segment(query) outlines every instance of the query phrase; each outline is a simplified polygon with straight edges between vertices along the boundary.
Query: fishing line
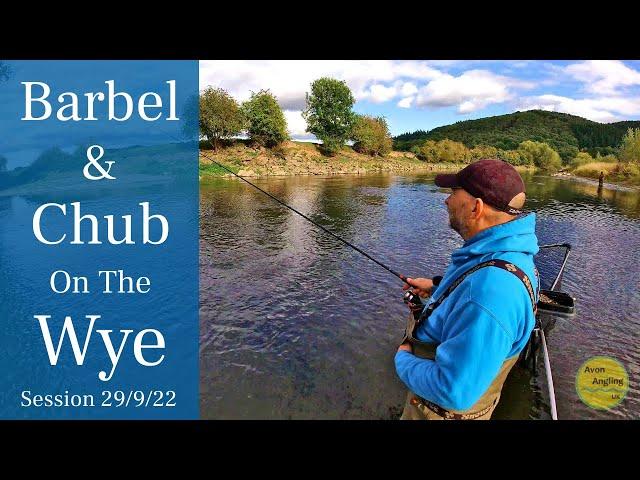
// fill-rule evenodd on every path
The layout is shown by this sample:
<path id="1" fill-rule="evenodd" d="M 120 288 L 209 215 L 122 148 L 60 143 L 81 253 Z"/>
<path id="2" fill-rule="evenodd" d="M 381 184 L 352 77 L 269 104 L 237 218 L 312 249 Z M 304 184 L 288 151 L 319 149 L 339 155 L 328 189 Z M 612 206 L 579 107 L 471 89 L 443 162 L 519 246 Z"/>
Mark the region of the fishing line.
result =
<path id="1" fill-rule="evenodd" d="M 341 242 L 360 253 L 406 283 L 406 277 L 403 275 L 398 273 L 392 269 L 365 252 L 361 249 L 340 237 L 293 207 L 285 203 L 279 199 L 243 177 L 237 174 L 222 164 L 214 160 L 202 152 L 200 152 L 203 156 L 224 170 L 255 188 L 283 206 L 299 215 L 314 225 Z"/>

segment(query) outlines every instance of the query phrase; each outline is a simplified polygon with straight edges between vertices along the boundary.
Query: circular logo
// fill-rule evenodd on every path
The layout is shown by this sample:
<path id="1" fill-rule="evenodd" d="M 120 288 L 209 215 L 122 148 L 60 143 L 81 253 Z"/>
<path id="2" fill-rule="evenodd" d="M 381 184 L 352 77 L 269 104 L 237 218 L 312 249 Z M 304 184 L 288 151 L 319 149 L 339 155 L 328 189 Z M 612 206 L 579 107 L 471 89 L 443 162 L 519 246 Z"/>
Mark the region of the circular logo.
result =
<path id="1" fill-rule="evenodd" d="M 629 385 L 629 380 L 627 372 L 623 364 L 614 358 L 605 356 L 595 356 L 590 358 L 582 364 L 578 371 L 576 378 L 576 389 L 580 398 L 587 406 L 599 410 L 607 410 L 613 408 L 623 400 L 627 393 Z"/>

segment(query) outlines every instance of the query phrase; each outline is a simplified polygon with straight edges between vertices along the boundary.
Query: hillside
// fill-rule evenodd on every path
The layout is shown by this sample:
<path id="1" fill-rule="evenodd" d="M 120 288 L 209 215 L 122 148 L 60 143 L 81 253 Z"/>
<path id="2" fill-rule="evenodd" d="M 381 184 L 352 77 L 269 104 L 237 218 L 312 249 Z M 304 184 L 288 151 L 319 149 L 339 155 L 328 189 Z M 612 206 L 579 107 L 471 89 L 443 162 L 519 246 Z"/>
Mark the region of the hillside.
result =
<path id="1" fill-rule="evenodd" d="M 592 121 L 577 116 L 561 113 L 538 110 L 527 111 L 473 120 L 467 120 L 436 128 L 427 132 L 423 130 L 400 135 L 394 138 L 394 150 L 407 151 L 427 140 L 439 140 L 448 139 L 461 142 L 470 148 L 479 145 L 487 145 L 506 150 L 515 150 L 522 141 L 529 140 L 544 142 L 556 149 L 565 162 L 571 160 L 579 150 L 585 149 L 594 156 L 598 151 L 603 155 L 614 152 L 628 128 L 640 128 L 640 121 L 627 121 L 605 124 Z"/>

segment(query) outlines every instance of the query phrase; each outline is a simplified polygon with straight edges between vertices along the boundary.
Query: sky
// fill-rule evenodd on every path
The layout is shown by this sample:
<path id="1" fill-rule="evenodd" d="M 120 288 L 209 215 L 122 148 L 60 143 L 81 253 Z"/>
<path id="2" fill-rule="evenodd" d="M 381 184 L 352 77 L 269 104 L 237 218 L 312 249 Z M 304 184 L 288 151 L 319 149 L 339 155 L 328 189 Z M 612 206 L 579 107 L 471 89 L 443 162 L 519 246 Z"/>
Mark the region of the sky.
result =
<path id="1" fill-rule="evenodd" d="M 381 60 L 355 61 L 301 60 L 247 61 L 200 61 L 200 90 L 210 86 L 223 88 L 240 102 L 249 98 L 252 92 L 267 88 L 275 95 L 286 116 L 289 132 L 294 140 L 312 140 L 314 136 L 305 132 L 306 124 L 301 115 L 305 105 L 305 95 L 314 79 L 326 76 L 346 81 L 356 100 L 354 108 L 357 113 L 386 117 L 392 135 L 419 130 L 426 130 L 460 121 L 535 109 L 563 112 L 604 123 L 640 119 L 640 61 L 597 60 L 581 61 L 537 61 L 533 60 L 493 61 L 472 60 L 436 61 Z"/>

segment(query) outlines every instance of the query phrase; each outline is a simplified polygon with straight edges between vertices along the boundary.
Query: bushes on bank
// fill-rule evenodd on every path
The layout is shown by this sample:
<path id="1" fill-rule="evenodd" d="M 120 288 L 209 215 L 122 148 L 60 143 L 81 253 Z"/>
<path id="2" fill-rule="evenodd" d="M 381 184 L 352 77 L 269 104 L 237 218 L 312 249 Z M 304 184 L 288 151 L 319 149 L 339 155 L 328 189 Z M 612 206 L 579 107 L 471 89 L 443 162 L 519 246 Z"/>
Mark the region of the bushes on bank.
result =
<path id="1" fill-rule="evenodd" d="M 240 134 L 245 128 L 245 119 L 240 107 L 234 98 L 229 95 L 224 89 L 218 88 L 215 89 L 209 86 L 201 93 L 199 100 L 199 119 L 200 135 L 206 138 L 216 152 L 221 140 L 227 138 Z"/>
<path id="2" fill-rule="evenodd" d="M 582 165 L 586 165 L 595 161 L 593 157 L 587 152 L 579 152 L 571 162 L 570 161 L 569 167 L 574 169 Z"/>
<path id="3" fill-rule="evenodd" d="M 471 152 L 464 144 L 446 139 L 438 141 L 429 140 L 423 143 L 415 153 L 420 159 L 430 163 L 448 162 L 451 163 L 465 163 L 471 161 Z"/>
<path id="4" fill-rule="evenodd" d="M 499 158 L 499 149 L 495 147 L 491 146 L 482 145 L 478 145 L 469 150 L 469 157 L 471 161 L 490 158 Z"/>
<path id="5" fill-rule="evenodd" d="M 498 150 L 497 158 L 501 159 L 515 166 L 527 165 L 527 159 L 522 156 L 518 150 Z"/>
<path id="6" fill-rule="evenodd" d="M 554 149 L 547 144 L 542 142 L 524 141 L 519 145 L 518 150 L 522 158 L 526 160 L 526 165 L 534 165 L 539 168 L 546 171 L 557 171 L 562 165 L 561 157 Z"/>
<path id="7" fill-rule="evenodd" d="M 619 150 L 618 158 L 623 162 L 627 162 L 640 163 L 640 128 L 629 128 L 622 140 Z"/>
<path id="8" fill-rule="evenodd" d="M 269 148 L 275 147 L 288 139 L 287 126 L 286 120 L 282 110 L 277 102 L 276 97 L 268 90 L 262 90 L 257 93 L 252 93 L 250 99 L 242 104 L 242 111 L 246 121 L 247 129 L 247 133 L 252 143 Z"/>
<path id="9" fill-rule="evenodd" d="M 351 137 L 354 142 L 353 148 L 356 152 L 374 156 L 378 155 L 383 156 L 391 152 L 392 148 L 392 140 L 386 120 L 382 117 L 375 118 L 370 116 L 357 115 L 354 124 Z"/>

